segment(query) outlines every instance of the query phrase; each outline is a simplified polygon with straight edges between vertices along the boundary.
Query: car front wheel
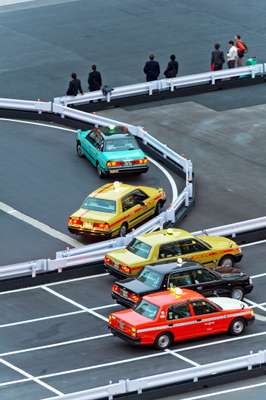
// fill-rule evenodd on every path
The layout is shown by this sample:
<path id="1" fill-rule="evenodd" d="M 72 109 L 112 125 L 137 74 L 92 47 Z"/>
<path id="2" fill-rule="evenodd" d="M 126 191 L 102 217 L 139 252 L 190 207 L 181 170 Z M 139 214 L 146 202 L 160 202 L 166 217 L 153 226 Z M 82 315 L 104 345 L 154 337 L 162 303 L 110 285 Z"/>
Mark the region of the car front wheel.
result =
<path id="1" fill-rule="evenodd" d="M 83 156 L 84 158 L 84 154 L 80 143 L 78 142 L 76 146 L 76 149 L 78 156 L 82 158 Z"/>
<path id="2" fill-rule="evenodd" d="M 233 257 L 228 255 L 229 256 L 225 256 L 220 260 L 219 265 L 220 266 L 226 268 L 232 268 L 234 265 L 234 261 Z"/>
<path id="3" fill-rule="evenodd" d="M 126 223 L 125 223 L 123 224 L 122 224 L 119 231 L 119 235 L 120 237 L 124 237 L 126 236 L 128 227 Z"/>
<path id="4" fill-rule="evenodd" d="M 231 296 L 232 298 L 238 300 L 242 300 L 244 296 L 244 290 L 240 287 L 235 287 L 232 289 Z"/>
<path id="5" fill-rule="evenodd" d="M 237 336 L 241 335 L 245 329 L 246 325 L 245 321 L 241 318 L 236 318 L 238 319 L 233 320 L 231 324 L 229 329 L 229 333 L 232 335 Z"/>
<path id="6" fill-rule="evenodd" d="M 155 348 L 161 350 L 167 349 L 172 343 L 172 337 L 169 333 L 165 332 L 157 336 L 157 337 L 154 343 Z"/>

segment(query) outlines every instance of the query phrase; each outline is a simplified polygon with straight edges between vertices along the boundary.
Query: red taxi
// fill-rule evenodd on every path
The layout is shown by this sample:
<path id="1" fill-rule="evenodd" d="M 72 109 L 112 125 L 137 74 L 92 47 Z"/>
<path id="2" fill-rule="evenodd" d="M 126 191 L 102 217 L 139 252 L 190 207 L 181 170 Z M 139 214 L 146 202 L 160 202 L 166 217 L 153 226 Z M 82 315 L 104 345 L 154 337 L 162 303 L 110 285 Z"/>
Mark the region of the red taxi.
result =
<path id="1" fill-rule="evenodd" d="M 113 334 L 133 344 L 149 345 L 153 345 L 158 349 L 164 350 L 174 342 L 208 335 L 228 332 L 233 335 L 240 335 L 245 329 L 248 323 L 255 319 L 253 310 L 243 302 L 232 298 L 220 297 L 206 298 L 200 294 L 191 290 L 176 288 L 168 291 L 154 293 L 143 297 L 142 301 L 133 309 L 128 309 L 116 312 L 110 314 L 108 326 Z"/>

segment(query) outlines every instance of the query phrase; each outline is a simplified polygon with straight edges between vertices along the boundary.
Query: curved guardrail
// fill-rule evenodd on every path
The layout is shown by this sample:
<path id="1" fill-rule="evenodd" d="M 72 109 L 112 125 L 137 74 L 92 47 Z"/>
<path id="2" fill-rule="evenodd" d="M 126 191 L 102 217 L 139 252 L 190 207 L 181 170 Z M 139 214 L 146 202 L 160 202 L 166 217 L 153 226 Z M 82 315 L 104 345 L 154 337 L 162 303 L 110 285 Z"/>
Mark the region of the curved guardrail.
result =
<path id="1" fill-rule="evenodd" d="M 145 394 L 146 391 L 160 387 L 170 385 L 186 382 L 191 382 L 191 384 L 198 381 L 199 379 L 221 374 L 245 369 L 250 370 L 256 367 L 260 367 L 266 364 L 266 350 L 256 352 L 248 355 L 199 366 L 170 372 L 141 378 L 132 380 L 121 380 L 117 383 L 90 389 L 88 390 L 69 394 L 62 396 L 56 396 L 44 399 L 47 400 L 55 400 L 59 399 L 66 400 L 92 400 L 106 398 L 111 399 L 115 396 L 128 395 L 135 393 L 140 394 Z"/>
<path id="2" fill-rule="evenodd" d="M 111 92 L 104 95 L 101 90 L 87 93 L 83 95 L 58 97 L 53 100 L 55 104 L 67 105 L 71 104 L 78 105 L 82 105 L 87 103 L 90 101 L 95 101 L 99 100 L 109 102 L 116 99 L 133 96 L 142 95 L 151 95 L 156 92 L 169 91 L 174 91 L 175 89 L 196 86 L 210 83 L 214 86 L 217 80 L 234 78 L 235 77 L 249 77 L 253 78 L 264 75 L 266 71 L 266 64 L 258 64 L 254 65 L 230 69 L 225 69 L 220 71 L 200 73 L 199 74 L 187 75 L 169 79 L 163 79 L 150 82 L 147 82 L 118 87 L 114 88 Z"/>

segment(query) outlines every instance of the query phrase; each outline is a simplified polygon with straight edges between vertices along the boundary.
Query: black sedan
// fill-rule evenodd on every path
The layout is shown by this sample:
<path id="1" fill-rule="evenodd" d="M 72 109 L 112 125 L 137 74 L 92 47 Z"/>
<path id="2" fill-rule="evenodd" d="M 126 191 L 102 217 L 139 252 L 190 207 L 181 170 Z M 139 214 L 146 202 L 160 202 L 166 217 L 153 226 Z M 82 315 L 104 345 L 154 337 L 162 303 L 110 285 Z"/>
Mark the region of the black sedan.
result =
<path id="1" fill-rule="evenodd" d="M 142 297 L 148 294 L 173 287 L 183 287 L 197 291 L 207 297 L 214 296 L 226 296 L 234 298 L 241 301 L 245 294 L 251 292 L 253 288 L 251 277 L 244 273 L 233 273 L 223 274 L 209 269 L 195 262 L 186 262 L 181 264 L 173 263 L 163 264 L 150 266 L 146 266 L 137 278 L 130 278 L 114 283 L 112 287 L 112 297 L 120 304 L 131 307 L 138 303 Z"/>

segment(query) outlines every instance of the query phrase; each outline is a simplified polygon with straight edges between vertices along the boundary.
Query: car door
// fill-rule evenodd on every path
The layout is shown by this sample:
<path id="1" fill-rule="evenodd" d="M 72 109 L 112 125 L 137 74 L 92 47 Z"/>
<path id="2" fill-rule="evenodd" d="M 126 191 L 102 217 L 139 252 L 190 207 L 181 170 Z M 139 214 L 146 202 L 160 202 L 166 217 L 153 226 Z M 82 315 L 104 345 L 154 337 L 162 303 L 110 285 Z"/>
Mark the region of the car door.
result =
<path id="1" fill-rule="evenodd" d="M 151 215 L 153 214 L 153 204 L 151 204 L 149 197 L 146 193 L 139 189 L 137 189 L 132 192 L 134 196 L 134 200 L 136 204 L 137 205 L 135 218 L 132 222 L 134 225 L 142 221 L 147 218 Z"/>
<path id="2" fill-rule="evenodd" d="M 167 261 L 170 261 L 175 260 L 181 255 L 181 251 L 179 246 L 179 242 L 170 242 L 172 243 L 168 243 L 160 245 L 158 253 L 158 263 L 163 263 Z"/>
<path id="3" fill-rule="evenodd" d="M 228 290 L 226 290 L 226 287 L 220 278 L 213 273 L 206 269 L 201 268 L 193 270 L 192 274 L 195 283 L 194 286 L 190 288 L 202 293 L 205 297 L 209 297 L 214 295 L 218 295 L 220 296 L 228 294 Z"/>
<path id="4" fill-rule="evenodd" d="M 100 134 L 96 134 L 95 131 L 90 131 L 86 137 L 83 142 L 83 147 L 85 151 L 86 155 L 93 165 L 96 165 L 96 161 L 99 157 L 99 153 L 101 153 L 101 145 L 102 139 Z"/>
<path id="5" fill-rule="evenodd" d="M 184 259 L 200 262 L 202 265 L 211 266 L 215 265 L 209 254 L 210 253 L 210 249 L 205 245 L 194 238 L 190 238 L 183 240 L 179 241 L 179 244 L 183 260 Z"/>
<path id="6" fill-rule="evenodd" d="M 200 336 L 222 332 L 224 327 L 223 324 L 222 311 L 217 307 L 209 302 L 208 300 L 203 299 L 201 300 L 197 300 L 190 302 L 193 309 L 195 320 L 197 323 L 197 335 Z"/>
<path id="7" fill-rule="evenodd" d="M 129 227 L 130 228 L 134 226 L 137 222 L 139 217 L 141 207 L 134 194 L 134 190 L 122 198 L 122 212 L 123 220 L 127 222 Z"/>
<path id="8" fill-rule="evenodd" d="M 192 315 L 191 310 L 188 303 L 184 303 L 174 304 L 168 306 L 167 315 L 167 327 L 169 331 L 173 333 L 175 341 L 189 339 L 187 338 L 192 338 L 196 335 L 197 331 L 197 323 L 194 316 Z"/>
<path id="9" fill-rule="evenodd" d="M 168 288 L 179 287 L 185 287 L 189 288 L 193 285 L 193 281 L 191 276 L 190 271 L 182 271 L 178 272 L 174 272 L 169 275 L 167 286 Z"/>

